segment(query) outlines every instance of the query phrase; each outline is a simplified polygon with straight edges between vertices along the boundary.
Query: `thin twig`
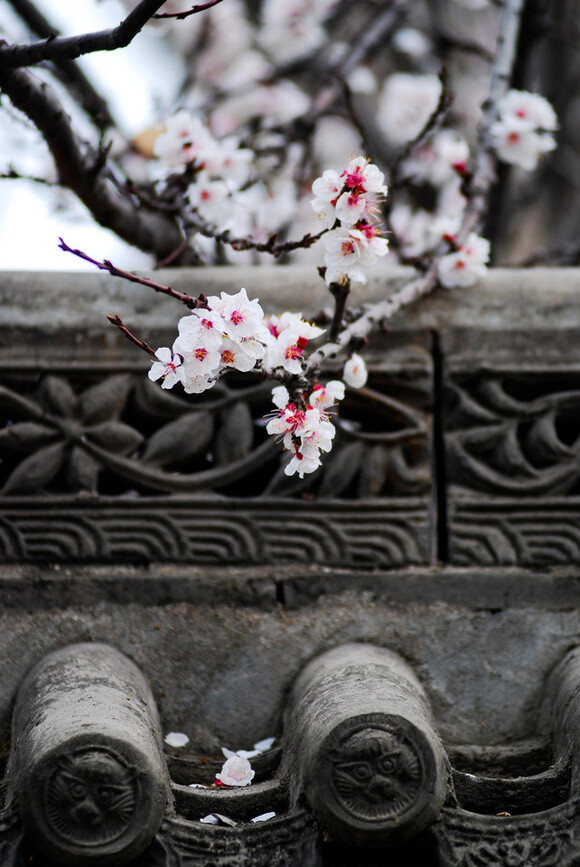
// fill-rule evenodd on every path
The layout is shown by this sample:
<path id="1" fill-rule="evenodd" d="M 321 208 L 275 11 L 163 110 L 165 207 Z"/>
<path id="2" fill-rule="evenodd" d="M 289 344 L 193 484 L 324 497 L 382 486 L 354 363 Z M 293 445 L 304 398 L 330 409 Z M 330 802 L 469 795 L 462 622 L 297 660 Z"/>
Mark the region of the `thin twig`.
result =
<path id="1" fill-rule="evenodd" d="M 125 325 L 118 314 L 113 315 L 107 314 L 106 319 L 118 328 L 121 333 L 141 349 L 156 359 L 156 354 L 150 345 L 136 337 Z"/>
<path id="2" fill-rule="evenodd" d="M 229 230 L 219 230 L 218 227 L 203 220 L 199 215 L 189 215 L 185 224 L 187 228 L 193 228 L 204 236 L 212 238 L 231 247 L 237 251 L 254 250 L 258 252 L 266 252 L 277 258 L 284 254 L 294 250 L 309 248 L 330 230 L 326 228 L 314 235 L 308 233 L 298 240 L 291 240 L 284 242 L 277 242 L 277 234 L 271 235 L 266 242 L 258 242 L 249 237 L 234 237 Z"/>
<path id="3" fill-rule="evenodd" d="M 71 248 L 63 239 L 59 238 L 59 248 L 74 255 L 83 260 L 95 265 L 98 269 L 107 271 L 113 276 L 119 277 L 128 281 L 145 286 L 180 302 L 190 309 L 207 308 L 207 301 L 202 293 L 197 299 L 186 293 L 180 292 L 167 285 L 158 283 L 146 277 L 137 275 L 119 268 L 108 260 L 99 261 L 78 249 Z"/>
<path id="4" fill-rule="evenodd" d="M 155 19 L 172 19 L 183 20 L 194 14 L 204 11 L 213 7 L 222 2 L 222 0 L 209 0 L 209 2 L 197 5 L 186 11 L 177 13 L 156 13 L 151 17 Z"/>

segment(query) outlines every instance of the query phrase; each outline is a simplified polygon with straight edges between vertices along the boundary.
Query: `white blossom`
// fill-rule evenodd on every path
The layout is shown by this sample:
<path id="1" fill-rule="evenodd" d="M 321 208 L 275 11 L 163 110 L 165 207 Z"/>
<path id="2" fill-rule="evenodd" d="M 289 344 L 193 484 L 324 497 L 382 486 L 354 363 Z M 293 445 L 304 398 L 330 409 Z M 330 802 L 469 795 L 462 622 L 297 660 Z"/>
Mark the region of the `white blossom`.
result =
<path id="1" fill-rule="evenodd" d="M 154 154 L 161 160 L 170 167 L 179 167 L 192 162 L 202 167 L 207 153 L 211 152 L 216 145 L 215 139 L 205 124 L 197 117 L 183 109 L 168 119 L 165 125 L 165 130 L 157 136 L 154 146 Z"/>
<path id="2" fill-rule="evenodd" d="M 238 755 L 234 755 L 226 760 L 220 772 L 216 774 L 216 778 L 223 786 L 233 786 L 240 787 L 249 785 L 254 777 L 255 773 L 248 759 Z"/>
<path id="3" fill-rule="evenodd" d="M 438 277 L 441 284 L 447 288 L 464 287 L 471 286 L 484 276 L 487 271 L 487 262 L 489 258 L 490 246 L 489 241 L 472 232 L 458 251 L 443 256 L 437 261 Z"/>
<path id="4" fill-rule="evenodd" d="M 429 140 L 414 150 L 412 154 L 403 164 L 402 169 L 405 174 L 416 181 L 426 181 L 437 187 L 441 186 L 451 179 L 456 174 L 462 175 L 466 172 L 469 155 L 469 146 L 463 137 L 453 130 L 443 129 L 431 136 Z"/>
<path id="5" fill-rule="evenodd" d="M 325 279 L 326 283 L 344 283 L 347 279 L 354 283 L 366 283 L 366 277 L 363 268 L 371 263 L 378 257 L 384 256 L 388 250 L 388 243 L 386 239 L 378 236 L 372 224 L 364 224 L 357 228 L 338 228 L 328 233 L 324 238 L 325 253 L 324 260 L 326 268 Z"/>
<path id="6" fill-rule="evenodd" d="M 166 347 L 161 347 L 156 350 L 155 357 L 157 361 L 154 361 L 148 373 L 148 378 L 152 381 L 156 381 L 163 378 L 162 388 L 167 389 L 172 388 L 176 383 L 180 381 L 180 367 L 183 360 L 181 356 L 170 349 Z"/>
<path id="7" fill-rule="evenodd" d="M 200 215 L 203 219 L 220 227 L 224 226 L 224 216 L 228 215 L 229 206 L 230 190 L 226 182 L 219 179 L 212 179 L 207 171 L 202 171 L 196 177 L 194 182 L 189 187 L 187 193 L 190 204 Z"/>
<path id="8" fill-rule="evenodd" d="M 490 125 L 490 137 L 497 156 L 504 162 L 518 166 L 530 172 L 535 169 L 543 155 L 556 148 L 556 141 L 553 133 L 558 127 L 557 115 L 551 105 L 542 95 L 511 89 L 498 102 L 498 118 Z"/>
<path id="9" fill-rule="evenodd" d="M 189 738 L 186 734 L 179 732 L 169 732 L 165 737 L 165 743 L 174 748 L 180 748 L 185 746 L 189 742 Z"/>
<path id="10" fill-rule="evenodd" d="M 267 821 L 276 816 L 276 813 L 273 811 L 269 811 L 254 817 L 250 820 L 252 823 L 256 823 L 264 821 Z"/>
<path id="11" fill-rule="evenodd" d="M 343 374 L 343 378 L 346 384 L 354 388 L 360 388 L 365 385 L 368 377 L 368 373 L 364 359 L 358 353 L 353 353 L 344 365 Z"/>
<path id="12" fill-rule="evenodd" d="M 528 122 L 515 116 L 508 116 L 493 123 L 490 128 L 492 143 L 497 155 L 502 161 L 519 166 L 525 170 L 532 171 L 536 168 L 542 155 L 556 148 L 556 142 L 553 135 L 547 132 L 538 132 L 531 128 Z"/>
<path id="13" fill-rule="evenodd" d="M 223 330 L 231 339 L 238 340 L 245 337 L 254 337 L 257 329 L 261 326 L 264 315 L 258 299 L 249 300 L 245 287 L 236 294 L 231 296 L 222 291 L 220 299 L 216 296 L 208 297 L 207 302 L 210 309 L 215 310 L 221 315 L 223 322 Z"/>
<path id="14" fill-rule="evenodd" d="M 395 146 L 400 146 L 413 139 L 419 134 L 436 108 L 441 94 L 441 82 L 435 74 L 416 75 L 408 73 L 397 72 L 390 75 L 386 80 L 380 96 L 377 112 L 377 121 L 385 137 Z"/>

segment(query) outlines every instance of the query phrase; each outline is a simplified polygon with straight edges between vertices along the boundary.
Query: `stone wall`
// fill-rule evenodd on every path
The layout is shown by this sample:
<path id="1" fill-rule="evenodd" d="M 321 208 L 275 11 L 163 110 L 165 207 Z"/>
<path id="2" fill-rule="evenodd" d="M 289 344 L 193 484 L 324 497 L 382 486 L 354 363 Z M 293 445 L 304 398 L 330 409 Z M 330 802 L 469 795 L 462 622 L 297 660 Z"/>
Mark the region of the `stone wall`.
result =
<path id="1" fill-rule="evenodd" d="M 577 271 L 492 271 L 483 286 L 436 294 L 371 341 L 367 354 L 372 375 L 365 389 L 347 394 L 335 448 L 318 476 L 299 483 L 282 475 L 279 451 L 268 442 L 261 419 L 269 409 L 269 386 L 241 377 L 226 381 L 195 402 L 147 382 L 147 358 L 105 322 L 105 313 L 119 313 L 131 329 L 155 347 L 170 342 L 181 307 L 142 288 L 100 275 L 2 273 L 0 280 L 0 592 L 2 599 L 0 721 L 6 756 L 19 739 L 10 729 L 14 701 L 26 673 L 54 650 L 81 643 L 108 644 L 134 662 L 150 686 L 164 732 L 179 729 L 191 737 L 186 751 L 164 747 L 172 779 L 165 820 L 138 864 L 368 864 L 385 862 L 427 865 L 573 864 L 577 800 L 574 776 L 578 761 L 571 705 L 576 675 L 558 676 L 558 666 L 579 643 L 580 487 L 580 316 L 577 303 Z M 446 766 L 443 797 L 401 839 L 385 829 L 379 808 L 371 827 L 349 833 L 318 803 L 307 780 L 310 701 L 289 698 L 301 672 L 331 649 L 362 644 L 386 649 L 407 664 L 424 692 L 425 714 L 419 721 L 403 708 L 397 715 L 437 734 Z M 270 311 L 291 307 L 311 316 L 327 304 L 322 283 L 303 269 L 261 268 L 157 273 L 155 278 L 196 295 L 246 287 Z M 271 753 L 256 760 L 260 781 L 238 792 L 188 789 L 188 782 L 210 783 L 223 760 L 220 747 L 245 748 L 270 735 L 278 739 Z M 392 743 L 393 694 L 363 677 L 363 697 L 350 700 L 353 720 L 376 713 L 365 740 L 392 757 L 406 752 Z M 20 864 L 38 844 L 29 828 L 23 839 L 16 800 L 7 798 L 0 847 L 6 863 Z M 58 863 L 124 864 L 123 855 L 60 853 Z M 373 279 L 359 300 L 377 298 L 405 279 L 402 271 Z M 409 757 L 403 773 L 410 791 L 434 790 Z M 238 825 L 204 826 L 198 818 L 212 811 L 231 817 Z M 276 803 L 278 818 L 254 827 L 246 819 Z M 399 803 L 385 788 L 376 803 Z"/>

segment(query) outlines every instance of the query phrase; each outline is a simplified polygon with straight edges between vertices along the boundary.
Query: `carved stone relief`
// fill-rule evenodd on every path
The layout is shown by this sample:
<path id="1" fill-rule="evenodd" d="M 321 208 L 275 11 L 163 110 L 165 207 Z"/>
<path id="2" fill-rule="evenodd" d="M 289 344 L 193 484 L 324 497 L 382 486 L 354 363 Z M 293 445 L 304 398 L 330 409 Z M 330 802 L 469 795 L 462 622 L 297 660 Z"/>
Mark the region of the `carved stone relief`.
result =
<path id="1" fill-rule="evenodd" d="M 531 566 L 580 562 L 580 473 L 578 461 L 580 390 L 578 376 L 571 373 L 547 373 L 539 370 L 524 375 L 493 370 L 463 374 L 455 373 L 449 379 L 445 423 L 446 471 L 449 488 L 449 521 L 451 561 L 458 564 L 502 564 Z"/>
<path id="2" fill-rule="evenodd" d="M 424 407 L 429 398 L 423 371 L 412 386 L 378 371 L 372 384 L 345 401 L 333 452 L 320 471 L 302 480 L 284 475 L 279 447 L 266 433 L 264 415 L 271 409 L 269 384 L 223 379 L 205 400 L 169 394 L 147 380 L 144 371 L 111 375 L 95 366 L 61 373 L 2 374 L 0 386 L 0 561 L 111 562 L 159 560 L 206 563 L 295 561 L 387 565 L 427 562 L 429 554 L 429 420 Z"/>

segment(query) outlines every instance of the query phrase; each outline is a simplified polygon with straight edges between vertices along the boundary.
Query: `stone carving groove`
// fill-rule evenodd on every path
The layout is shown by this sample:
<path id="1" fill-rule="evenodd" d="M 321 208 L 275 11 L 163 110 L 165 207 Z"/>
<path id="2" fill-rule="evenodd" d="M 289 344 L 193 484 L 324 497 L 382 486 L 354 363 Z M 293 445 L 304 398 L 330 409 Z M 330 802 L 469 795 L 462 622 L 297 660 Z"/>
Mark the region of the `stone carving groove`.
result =
<path id="1" fill-rule="evenodd" d="M 580 395 L 577 376 L 571 372 L 550 373 L 539 370 L 526 374 L 506 373 L 499 370 L 471 372 L 468 358 L 463 365 L 467 369 L 449 376 L 445 425 L 446 471 L 449 488 L 449 517 L 451 560 L 458 565 L 497 564 L 532 566 L 580 562 L 580 427 L 579 423 Z"/>
<path id="2" fill-rule="evenodd" d="M 428 471 L 429 420 L 422 406 L 427 400 L 422 378 L 417 379 L 415 406 L 408 399 L 409 388 L 392 377 L 377 374 L 376 387 L 364 389 L 346 401 L 333 454 L 314 479 L 288 479 L 280 465 L 282 451 L 265 433 L 263 414 L 269 410 L 270 385 L 243 381 L 219 382 L 209 399 L 188 400 L 185 396 L 164 392 L 140 372 L 116 374 L 90 367 L 63 376 L 60 372 L 14 378 L 9 372 L 0 383 L 0 562 L 128 562 L 266 563 L 279 561 L 397 565 L 426 562 L 429 556 Z"/>

